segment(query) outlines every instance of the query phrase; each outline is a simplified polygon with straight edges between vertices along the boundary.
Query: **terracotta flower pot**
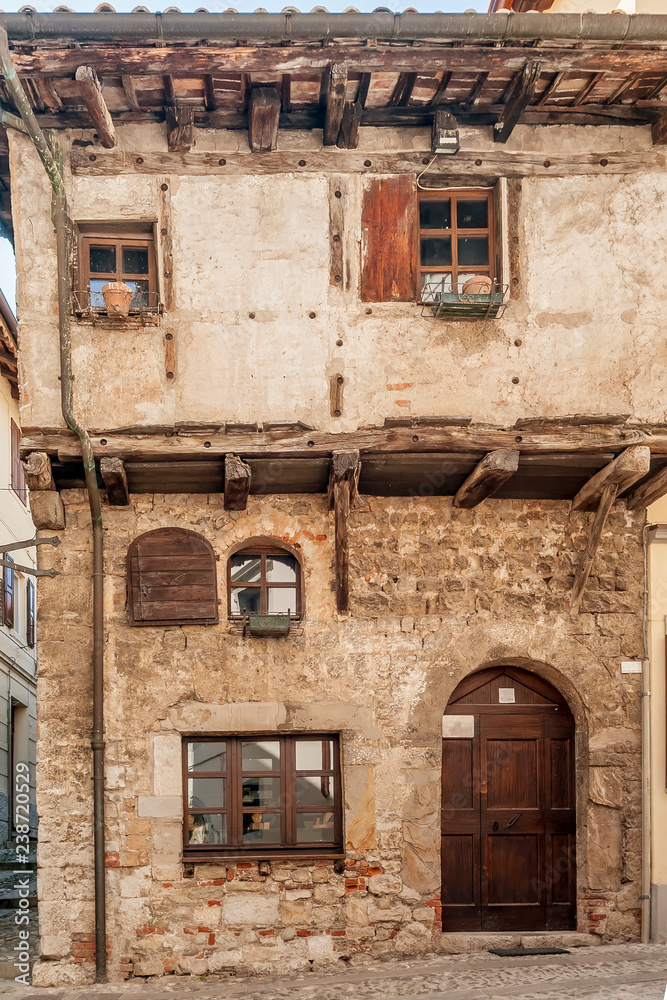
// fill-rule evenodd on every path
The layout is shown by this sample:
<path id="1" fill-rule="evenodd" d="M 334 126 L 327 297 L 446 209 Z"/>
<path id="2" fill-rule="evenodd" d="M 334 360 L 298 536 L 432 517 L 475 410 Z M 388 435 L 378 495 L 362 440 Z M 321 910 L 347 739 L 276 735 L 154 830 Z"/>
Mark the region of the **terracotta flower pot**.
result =
<path id="1" fill-rule="evenodd" d="M 462 294 L 490 294 L 492 290 L 492 281 L 490 277 L 486 275 L 476 275 L 467 279 L 463 285 L 462 290 Z"/>
<path id="2" fill-rule="evenodd" d="M 126 317 L 129 313 L 130 305 L 134 293 L 132 288 L 123 282 L 109 282 L 103 286 L 101 290 L 108 316 Z"/>

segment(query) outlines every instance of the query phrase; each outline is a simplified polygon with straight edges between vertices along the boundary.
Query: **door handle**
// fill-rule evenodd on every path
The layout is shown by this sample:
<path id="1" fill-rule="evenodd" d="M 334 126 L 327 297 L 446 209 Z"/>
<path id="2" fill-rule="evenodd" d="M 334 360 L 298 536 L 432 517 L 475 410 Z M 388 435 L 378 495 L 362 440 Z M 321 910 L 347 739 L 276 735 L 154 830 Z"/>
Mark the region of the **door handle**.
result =
<path id="1" fill-rule="evenodd" d="M 518 820 L 521 817 L 522 813 L 520 810 L 507 824 L 507 829 L 511 828 Z"/>

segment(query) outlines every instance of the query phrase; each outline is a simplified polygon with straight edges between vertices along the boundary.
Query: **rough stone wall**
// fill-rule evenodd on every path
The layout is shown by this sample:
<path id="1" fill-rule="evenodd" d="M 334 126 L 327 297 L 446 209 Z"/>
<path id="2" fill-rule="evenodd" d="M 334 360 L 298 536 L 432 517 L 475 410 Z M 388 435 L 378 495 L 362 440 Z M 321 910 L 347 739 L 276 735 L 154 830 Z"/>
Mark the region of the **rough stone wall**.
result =
<path id="1" fill-rule="evenodd" d="M 662 333 L 667 289 L 654 275 L 667 254 L 667 174 L 640 170 L 626 175 L 531 177 L 511 182 L 508 240 L 514 264 L 511 302 L 502 320 L 483 322 L 446 322 L 422 315 L 418 303 L 364 303 L 359 297 L 362 192 L 366 179 L 356 173 L 339 177 L 344 195 L 345 282 L 330 283 L 329 182 L 336 175 L 337 150 L 332 150 L 330 172 L 251 176 L 124 173 L 118 176 L 73 176 L 67 180 L 72 217 L 78 221 L 158 220 L 162 184 L 168 184 L 172 219 L 174 308 L 155 327 L 107 329 L 84 322 L 73 324 L 76 411 L 87 426 L 100 429 L 193 422 L 303 421 L 325 432 L 383 423 L 385 416 L 468 414 L 476 421 L 510 424 L 519 417 L 590 413 L 628 413 L 646 421 L 664 422 L 667 351 Z M 10 137 L 21 324 L 22 426 L 60 427 L 55 248 L 48 181 L 28 139 L 13 133 Z M 650 127 L 519 127 L 502 151 L 528 150 L 546 158 L 576 152 L 634 151 L 637 163 L 651 146 Z M 359 153 L 430 151 L 429 130 L 361 129 Z M 119 148 L 135 154 L 166 150 L 164 126 L 119 126 Z M 194 152 L 247 152 L 247 136 L 238 132 L 197 130 Z M 320 133 L 280 133 L 280 151 L 322 152 Z M 499 154 L 490 128 L 463 128 L 464 148 Z M 339 372 L 346 378 L 342 416 L 331 417 L 328 380 Z M 176 376 L 166 379 L 163 337 L 167 328 L 174 336 Z M 89 136 L 70 132 L 62 136 L 67 164 L 71 141 Z"/>
<path id="2" fill-rule="evenodd" d="M 342 960 L 358 962 L 449 947 L 438 929 L 439 901 L 441 718 L 451 693 L 463 676 L 480 667 L 504 663 L 524 666 L 555 684 L 569 701 L 577 726 L 578 928 L 610 942 L 637 938 L 639 926 L 640 844 L 639 679 L 620 672 L 620 660 L 642 657 L 642 514 L 629 514 L 621 502 L 611 512 L 580 615 L 569 615 L 566 599 L 591 515 L 570 513 L 568 502 L 488 501 L 472 512 L 454 510 L 447 498 L 359 498 L 350 517 L 351 615 L 336 615 L 333 590 L 333 523 L 323 496 L 251 498 L 246 512 L 225 512 L 221 496 L 145 495 L 126 508 L 106 508 L 105 611 L 107 884 L 111 975 L 300 969 Z M 41 566 L 55 565 L 62 575 L 39 579 L 40 654 L 38 692 L 39 896 L 43 954 L 33 980 L 41 986 L 91 981 L 93 910 L 91 751 L 90 519 L 84 491 L 65 491 L 66 523 L 60 548 L 40 547 Z M 270 875 L 259 874 L 257 863 L 195 864 L 192 878 L 181 862 L 181 732 L 324 731 L 342 733 L 346 870 L 337 873 L 333 862 L 272 862 Z M 184 526 L 205 534 L 219 555 L 220 625 L 133 629 L 127 625 L 125 555 L 136 534 L 161 526 Z M 234 543 L 259 535 L 273 535 L 301 548 L 308 604 L 302 634 L 279 640 L 247 639 L 231 634 L 224 618 L 226 554 Z"/>

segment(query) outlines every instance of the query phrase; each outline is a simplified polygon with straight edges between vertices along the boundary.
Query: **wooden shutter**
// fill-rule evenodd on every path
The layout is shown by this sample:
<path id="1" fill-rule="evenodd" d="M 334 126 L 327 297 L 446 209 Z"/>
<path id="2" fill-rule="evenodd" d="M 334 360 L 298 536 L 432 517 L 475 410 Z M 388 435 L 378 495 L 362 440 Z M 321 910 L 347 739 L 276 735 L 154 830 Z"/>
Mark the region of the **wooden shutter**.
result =
<path id="1" fill-rule="evenodd" d="M 32 649 L 35 645 L 35 584 L 30 580 L 26 580 L 26 637 L 27 645 Z"/>
<path id="2" fill-rule="evenodd" d="M 21 433 L 19 428 L 15 422 L 11 419 L 11 485 L 24 504 L 27 504 L 27 490 L 24 471 L 20 458 L 20 445 Z"/>
<path id="3" fill-rule="evenodd" d="M 3 623 L 10 628 L 14 626 L 14 569 L 6 566 L 3 569 Z M 5 560 L 13 562 L 11 555 L 5 553 Z"/>
<path id="4" fill-rule="evenodd" d="M 417 213 L 416 181 L 412 176 L 402 175 L 397 177 L 370 180 L 364 190 L 362 209 L 362 260 L 361 297 L 363 301 L 414 301 L 416 294 Z"/>
<path id="5" fill-rule="evenodd" d="M 135 539 L 128 550 L 128 605 L 130 624 L 137 625 L 213 624 L 218 622 L 216 558 L 211 544 L 201 535 L 189 530 L 178 528 L 164 528 L 148 532 Z"/>

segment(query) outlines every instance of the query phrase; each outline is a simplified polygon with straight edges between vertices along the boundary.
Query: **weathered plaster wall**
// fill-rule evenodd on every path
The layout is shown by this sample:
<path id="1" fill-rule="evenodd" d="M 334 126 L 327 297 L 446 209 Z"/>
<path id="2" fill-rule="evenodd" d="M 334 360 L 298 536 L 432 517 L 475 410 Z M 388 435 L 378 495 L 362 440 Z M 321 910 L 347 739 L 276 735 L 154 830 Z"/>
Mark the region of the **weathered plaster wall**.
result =
<path id="1" fill-rule="evenodd" d="M 519 416 L 622 412 L 650 421 L 665 421 L 664 385 L 667 357 L 662 328 L 667 289 L 655 276 L 667 252 L 667 177 L 664 173 L 526 178 L 513 191 L 511 237 L 518 265 L 517 295 L 500 321 L 453 323 L 422 316 L 417 303 L 361 303 L 358 293 L 363 176 L 343 177 L 346 201 L 344 246 L 351 280 L 347 289 L 329 283 L 329 175 L 314 173 L 250 176 L 188 176 L 175 170 L 167 175 L 75 176 L 67 180 L 72 213 L 76 221 L 137 219 L 157 221 L 161 183 L 168 183 L 172 206 L 174 308 L 155 328 L 114 330 L 79 322 L 73 330 L 76 406 L 85 423 L 97 429 L 178 422 L 281 421 L 300 419 L 323 430 L 344 431 L 382 422 L 385 416 L 467 414 L 478 420 L 508 425 Z M 50 194 L 44 172 L 26 138 L 11 135 L 11 149 L 24 385 L 23 426 L 60 426 L 54 236 L 50 220 Z M 640 158 L 651 147 L 648 128 L 519 127 L 506 147 L 554 155 L 567 152 L 631 150 Z M 427 131 L 363 129 L 359 152 L 430 150 Z M 120 148 L 136 153 L 165 150 L 163 126 L 119 127 Z M 194 152 L 247 150 L 247 136 L 237 132 L 198 132 Z M 319 133 L 280 133 L 280 150 L 321 151 Z M 330 416 L 329 377 L 338 372 L 346 377 L 343 417 Z M 493 149 L 489 128 L 461 130 L 465 149 Z M 176 378 L 166 379 L 163 337 L 167 329 L 175 334 Z M 331 176 L 336 175 L 337 150 L 331 150 Z"/>
<path id="2" fill-rule="evenodd" d="M 347 958 L 355 962 L 449 947 L 437 928 L 439 889 L 441 718 L 453 688 L 473 669 L 503 663 L 525 666 L 557 685 L 569 701 L 577 724 L 578 928 L 614 941 L 637 938 L 639 917 L 640 833 L 639 681 L 635 675 L 620 675 L 620 659 L 641 658 L 642 514 L 628 514 L 621 502 L 610 515 L 580 615 L 570 616 L 565 604 L 590 516 L 572 513 L 564 502 L 489 501 L 473 512 L 454 510 L 448 499 L 358 499 L 350 519 L 351 615 L 336 616 L 332 586 L 333 526 L 324 497 L 253 497 L 244 513 L 225 512 L 221 496 L 135 496 L 129 508 L 106 508 L 105 638 L 108 908 L 112 974 L 157 974 L 166 971 L 285 970 Z M 83 491 L 64 491 L 67 524 L 59 549 L 39 549 L 42 566 L 55 565 L 61 576 L 40 579 L 39 747 L 38 786 L 42 960 L 33 980 L 40 985 L 89 982 L 93 905 L 90 721 L 90 518 Z M 180 732 L 340 731 L 344 770 L 346 871 L 337 875 L 332 863 L 274 862 L 267 877 L 253 865 L 196 865 L 194 878 L 186 878 L 181 862 Z M 232 545 L 245 538 L 269 534 L 301 547 L 308 604 L 302 634 L 283 640 L 249 640 L 229 633 L 227 621 L 210 627 L 132 628 L 127 625 L 125 559 L 128 544 L 139 532 L 173 524 L 203 532 L 219 555 L 219 595 L 225 608 L 225 559 Z"/>

